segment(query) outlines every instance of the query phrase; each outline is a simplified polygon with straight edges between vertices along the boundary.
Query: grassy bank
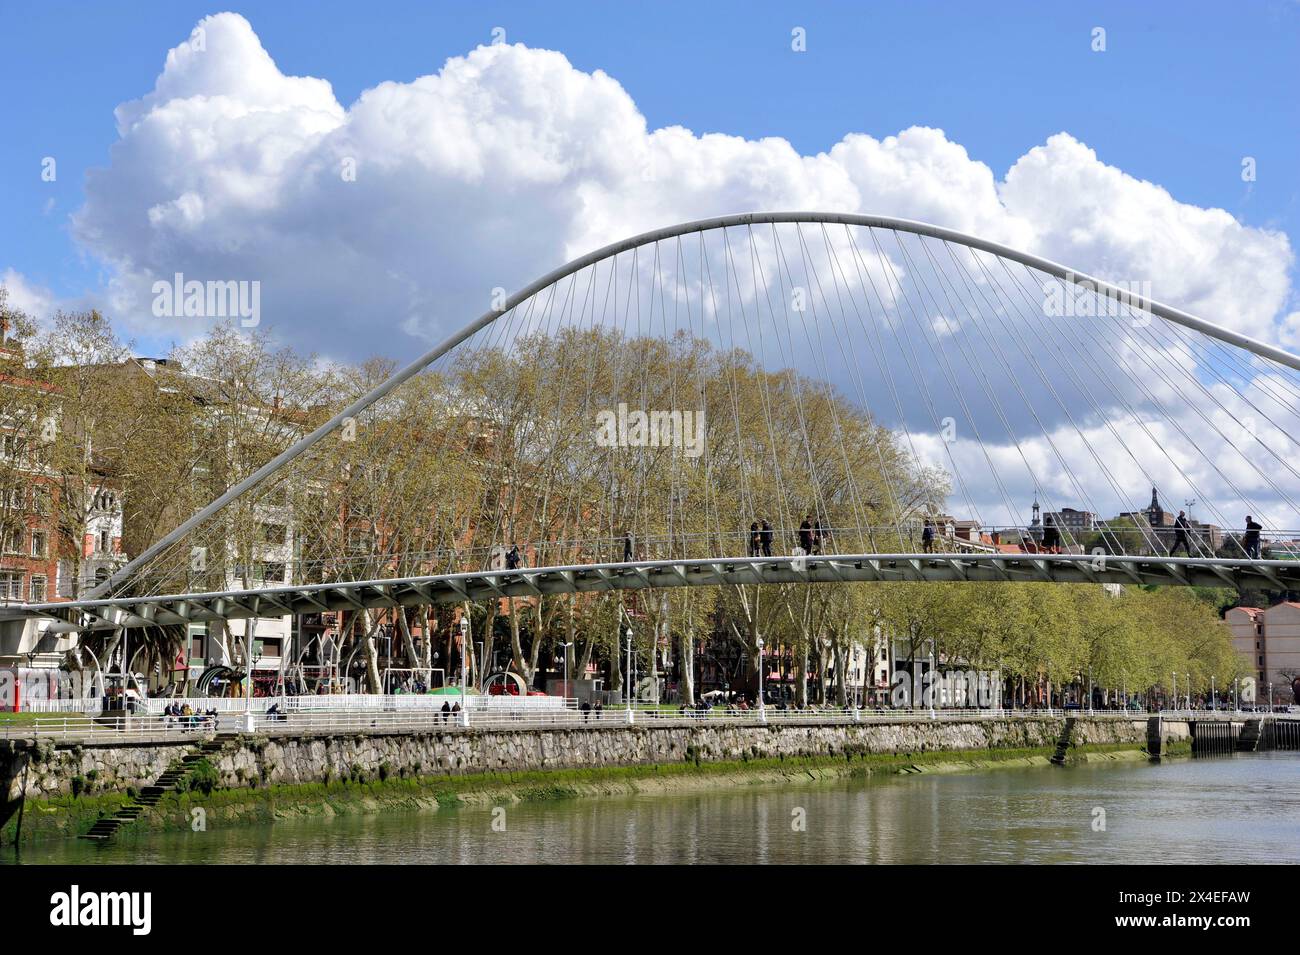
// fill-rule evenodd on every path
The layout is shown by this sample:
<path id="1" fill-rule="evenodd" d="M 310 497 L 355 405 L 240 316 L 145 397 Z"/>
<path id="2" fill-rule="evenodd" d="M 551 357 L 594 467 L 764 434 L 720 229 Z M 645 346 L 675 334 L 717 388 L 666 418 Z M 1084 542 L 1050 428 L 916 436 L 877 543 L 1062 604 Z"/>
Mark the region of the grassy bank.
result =
<path id="1" fill-rule="evenodd" d="M 352 779 L 292 786 L 276 785 L 170 794 L 117 836 L 120 842 L 151 831 L 190 830 L 195 808 L 203 810 L 208 824 L 256 823 L 297 816 L 325 816 L 355 813 L 425 810 L 461 805 L 490 805 L 641 793 L 698 791 L 720 787 L 783 785 L 879 775 L 952 772 L 1048 765 L 1052 748 L 945 751 L 710 762 L 690 761 L 679 763 L 527 772 L 429 776 L 389 775 L 382 779 Z M 120 792 L 28 801 L 23 822 L 22 842 L 72 837 L 88 830 L 101 815 L 113 814 L 128 797 Z M 1132 744 L 1078 747 L 1070 751 L 1070 762 L 1146 759 L 1145 751 Z M 17 823 L 16 815 L 0 831 L 0 844 L 13 844 Z M 1191 749 L 1175 747 L 1169 755 L 1183 755 Z"/>

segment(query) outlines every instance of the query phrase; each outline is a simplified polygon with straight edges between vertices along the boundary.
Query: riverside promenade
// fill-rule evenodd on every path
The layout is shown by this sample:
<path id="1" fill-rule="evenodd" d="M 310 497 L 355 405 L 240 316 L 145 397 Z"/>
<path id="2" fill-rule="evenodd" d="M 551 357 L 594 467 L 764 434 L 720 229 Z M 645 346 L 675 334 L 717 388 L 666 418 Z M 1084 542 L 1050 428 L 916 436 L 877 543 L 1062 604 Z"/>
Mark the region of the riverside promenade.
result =
<path id="1" fill-rule="evenodd" d="M 76 779 L 89 780 L 99 792 L 148 786 L 178 760 L 215 740 L 223 744 L 208 757 L 223 788 L 238 788 L 254 781 L 298 784 L 386 772 L 417 775 L 548 770 L 667 763 L 996 749 L 1055 750 L 1061 746 L 1128 745 L 1153 751 L 1192 740 L 1197 724 L 1219 723 L 1235 734 L 1248 722 L 1246 714 L 1044 711 L 1020 713 L 993 710 L 833 711 L 781 710 L 695 713 L 664 709 L 612 709 L 590 714 L 568 708 L 531 712 L 523 709 L 471 712 L 468 724 L 440 711 L 324 711 L 255 718 L 252 731 L 242 731 L 243 714 L 187 724 L 157 716 L 120 718 L 50 717 L 0 730 L 0 791 L 10 799 L 49 798 L 74 792 Z"/>

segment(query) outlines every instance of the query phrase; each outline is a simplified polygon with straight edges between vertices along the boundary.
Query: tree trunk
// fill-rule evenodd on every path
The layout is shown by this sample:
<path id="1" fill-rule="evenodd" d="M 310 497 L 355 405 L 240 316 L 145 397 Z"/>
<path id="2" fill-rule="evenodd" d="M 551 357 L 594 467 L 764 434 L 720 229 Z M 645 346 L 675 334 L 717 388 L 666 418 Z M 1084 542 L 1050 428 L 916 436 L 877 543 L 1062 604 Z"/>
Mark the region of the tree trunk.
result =
<path id="1" fill-rule="evenodd" d="M 510 629 L 511 651 L 511 668 L 521 675 L 525 675 L 526 665 L 524 661 L 517 613 L 514 598 L 510 596 L 507 600 L 507 611 Z"/>
<path id="2" fill-rule="evenodd" d="M 398 624 L 402 639 L 405 653 L 408 664 L 413 670 L 419 667 L 420 663 L 412 635 L 406 609 L 399 606 L 397 610 Z"/>
<path id="3" fill-rule="evenodd" d="M 377 617 L 372 624 L 370 610 L 363 610 L 363 626 L 362 649 L 365 666 L 367 689 L 367 693 L 378 694 L 383 693 L 377 663 L 377 652 L 375 637 L 379 627 L 379 622 Z"/>
<path id="4" fill-rule="evenodd" d="M 693 627 L 689 625 L 679 637 L 679 660 L 681 695 L 682 702 L 688 706 L 693 706 L 695 702 L 694 667 L 694 632 Z"/>
<path id="5" fill-rule="evenodd" d="M 848 702 L 847 693 L 846 657 L 842 640 L 835 640 L 834 649 L 836 696 L 837 706 L 846 707 Z"/>
<path id="6" fill-rule="evenodd" d="M 530 688 L 537 672 L 539 655 L 543 640 L 544 625 L 543 614 L 542 598 L 538 597 L 534 603 L 534 611 L 533 616 L 534 622 L 531 646 L 530 645 L 528 672 L 525 678 Z"/>
<path id="7" fill-rule="evenodd" d="M 484 630 L 484 647 L 480 663 L 480 671 L 478 675 L 478 686 L 480 690 L 484 687 L 487 679 L 491 674 L 487 672 L 492 664 L 494 648 L 495 619 L 498 611 L 498 604 L 495 599 L 488 602 Z"/>

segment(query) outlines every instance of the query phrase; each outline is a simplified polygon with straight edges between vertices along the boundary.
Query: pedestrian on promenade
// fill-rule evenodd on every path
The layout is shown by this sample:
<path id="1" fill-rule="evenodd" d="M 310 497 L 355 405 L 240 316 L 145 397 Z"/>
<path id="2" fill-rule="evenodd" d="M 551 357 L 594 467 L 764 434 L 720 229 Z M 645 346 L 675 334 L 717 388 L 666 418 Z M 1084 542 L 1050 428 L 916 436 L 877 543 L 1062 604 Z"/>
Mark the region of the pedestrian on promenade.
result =
<path id="1" fill-rule="evenodd" d="M 926 553 L 933 553 L 935 529 L 933 521 L 928 517 L 924 521 L 922 536 L 923 551 Z"/>
<path id="2" fill-rule="evenodd" d="M 450 703 L 445 701 L 441 707 L 442 719 L 445 724 L 450 719 L 451 708 Z"/>
<path id="3" fill-rule="evenodd" d="M 757 557 L 760 555 L 761 543 L 761 533 L 759 528 L 758 521 L 751 522 L 749 537 L 749 550 L 748 552 L 750 557 Z"/>
<path id="4" fill-rule="evenodd" d="M 762 556 L 767 557 L 772 557 L 772 545 L 774 537 L 774 532 L 772 526 L 765 518 L 762 522 L 760 534 L 762 547 Z"/>
<path id="5" fill-rule="evenodd" d="M 631 563 L 634 559 L 634 537 L 630 531 L 625 534 L 623 541 L 623 557 L 622 559 L 624 563 Z"/>
<path id="6" fill-rule="evenodd" d="M 512 542 L 512 546 L 505 556 L 505 565 L 507 570 L 511 570 L 518 569 L 521 562 L 520 553 L 516 543 Z"/>
<path id="7" fill-rule="evenodd" d="M 817 554 L 821 554 L 824 541 L 824 537 L 822 525 L 819 518 L 814 521 L 813 528 L 812 547 L 812 553 Z"/>
<path id="8" fill-rule="evenodd" d="M 1262 529 L 1262 525 L 1254 521 L 1251 515 L 1246 515 L 1246 529 L 1243 541 L 1247 557 L 1258 560 L 1261 555 L 1260 533 Z"/>
<path id="9" fill-rule="evenodd" d="M 1187 557 L 1191 558 L 1188 533 L 1190 525 L 1184 511 L 1180 511 L 1174 523 L 1175 538 L 1168 555 L 1173 557 L 1181 544 Z"/>

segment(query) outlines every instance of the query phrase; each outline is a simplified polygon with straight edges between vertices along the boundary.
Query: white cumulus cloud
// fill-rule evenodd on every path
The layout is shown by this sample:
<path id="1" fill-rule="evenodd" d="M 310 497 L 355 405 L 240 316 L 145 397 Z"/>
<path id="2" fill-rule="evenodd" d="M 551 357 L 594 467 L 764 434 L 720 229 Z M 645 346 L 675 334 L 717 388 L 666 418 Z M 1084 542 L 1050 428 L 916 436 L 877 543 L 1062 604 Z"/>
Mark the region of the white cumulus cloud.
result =
<path id="1" fill-rule="evenodd" d="M 916 127 L 882 139 L 851 132 L 825 154 L 802 155 L 782 138 L 756 140 L 673 127 L 653 130 L 614 76 L 577 70 L 558 52 L 505 45 L 480 47 L 409 83 L 381 82 L 345 108 L 324 78 L 284 76 L 245 18 L 227 12 L 201 20 L 202 44 L 187 39 L 170 52 L 152 91 L 116 110 L 118 136 L 107 167 L 92 171 L 74 231 L 84 246 L 113 267 L 112 305 L 138 334 L 174 337 L 186 330 L 149 313 L 150 287 L 155 279 L 260 280 L 264 324 L 285 340 L 335 354 L 368 353 L 380 340 L 394 353 L 411 352 L 484 312 L 494 288 L 514 289 L 581 252 L 645 229 L 724 212 L 787 209 L 872 212 L 926 220 L 1011 244 L 1111 278 L 1151 282 L 1157 297 L 1259 337 L 1278 339 L 1292 256 L 1285 235 L 1240 225 L 1224 211 L 1197 208 L 1102 162 L 1091 149 L 1062 132 L 1026 153 L 1002 179 L 939 130 Z"/>

